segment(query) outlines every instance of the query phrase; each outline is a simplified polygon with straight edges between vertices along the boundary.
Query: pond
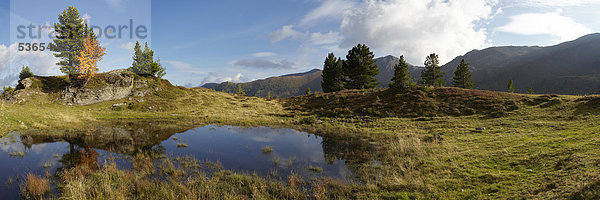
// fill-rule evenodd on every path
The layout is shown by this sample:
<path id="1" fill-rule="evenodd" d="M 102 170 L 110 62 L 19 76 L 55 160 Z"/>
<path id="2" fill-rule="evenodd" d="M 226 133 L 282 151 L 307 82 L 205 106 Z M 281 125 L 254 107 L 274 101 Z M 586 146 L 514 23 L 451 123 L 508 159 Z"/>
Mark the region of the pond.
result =
<path id="1" fill-rule="evenodd" d="M 347 158 L 357 152 L 364 152 L 364 147 L 359 143 L 326 139 L 312 134 L 291 129 L 277 129 L 266 127 L 245 128 L 241 127 L 208 125 L 184 131 L 152 128 L 152 126 L 134 128 L 130 126 L 100 127 L 84 131 L 65 131 L 61 134 L 52 134 L 37 132 L 18 133 L 14 132 L 0 139 L 0 179 L 5 183 L 0 189 L 0 194 L 4 198 L 12 199 L 19 198 L 19 185 L 27 173 L 53 177 L 64 168 L 75 166 L 77 156 L 84 148 L 91 149 L 98 153 L 98 163 L 103 164 L 106 159 L 114 160 L 121 168 L 131 168 L 130 157 L 140 152 L 157 152 L 164 157 L 179 157 L 190 156 L 200 161 L 220 163 L 224 169 L 240 172 L 256 173 L 263 176 L 275 171 L 283 177 L 294 173 L 306 178 L 325 176 L 352 182 L 352 173 L 348 164 L 355 161 Z M 55 186 L 52 193 L 57 194 Z"/>

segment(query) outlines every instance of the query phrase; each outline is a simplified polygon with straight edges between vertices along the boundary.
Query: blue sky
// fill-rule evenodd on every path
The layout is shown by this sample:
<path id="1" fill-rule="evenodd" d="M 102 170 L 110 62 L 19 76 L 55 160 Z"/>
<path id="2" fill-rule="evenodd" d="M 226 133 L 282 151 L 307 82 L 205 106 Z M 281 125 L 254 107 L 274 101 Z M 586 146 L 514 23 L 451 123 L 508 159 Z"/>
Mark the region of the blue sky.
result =
<path id="1" fill-rule="evenodd" d="M 434 52 L 439 54 L 442 64 L 473 49 L 480 49 L 492 46 L 519 45 L 534 45 L 547 46 L 574 39 L 583 35 L 600 31 L 600 1 L 592 0 L 379 0 L 310 0 L 200 1 L 116 0 L 3 0 L 0 4 L 0 27 L 9 27 L 0 30 L 0 85 L 14 84 L 21 64 L 29 65 L 37 75 L 55 75 L 60 73 L 51 52 L 17 52 L 16 47 L 18 42 L 50 42 L 49 38 L 33 40 L 17 38 L 17 25 L 50 25 L 57 20 L 57 15 L 69 5 L 75 5 L 91 25 L 96 25 L 106 31 L 107 26 L 128 25 L 131 18 L 134 22 L 134 27 L 143 26 L 149 28 L 145 39 L 124 37 L 115 39 L 101 37 L 100 42 L 107 50 L 107 54 L 99 65 L 100 72 L 131 66 L 131 45 L 137 40 L 148 42 L 167 71 L 167 79 L 178 85 L 197 86 L 207 82 L 235 81 L 248 81 L 276 75 L 306 71 L 315 68 L 322 68 L 323 60 L 329 51 L 342 58 L 350 48 L 358 43 L 366 43 L 377 56 L 404 55 L 411 64 L 421 65 L 426 55 Z"/>

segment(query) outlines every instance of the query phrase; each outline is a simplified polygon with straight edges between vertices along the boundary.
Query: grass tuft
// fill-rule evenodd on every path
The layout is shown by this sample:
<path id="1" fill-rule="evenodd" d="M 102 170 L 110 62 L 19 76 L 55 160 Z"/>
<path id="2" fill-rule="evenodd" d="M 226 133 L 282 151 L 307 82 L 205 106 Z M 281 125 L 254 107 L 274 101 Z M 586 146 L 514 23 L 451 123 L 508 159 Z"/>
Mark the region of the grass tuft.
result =
<path id="1" fill-rule="evenodd" d="M 50 191 L 50 180 L 46 178 L 43 178 L 37 175 L 31 174 L 33 173 L 28 173 L 25 179 L 25 182 L 21 184 L 21 195 L 25 198 L 27 199 L 32 198 L 41 198 Z"/>

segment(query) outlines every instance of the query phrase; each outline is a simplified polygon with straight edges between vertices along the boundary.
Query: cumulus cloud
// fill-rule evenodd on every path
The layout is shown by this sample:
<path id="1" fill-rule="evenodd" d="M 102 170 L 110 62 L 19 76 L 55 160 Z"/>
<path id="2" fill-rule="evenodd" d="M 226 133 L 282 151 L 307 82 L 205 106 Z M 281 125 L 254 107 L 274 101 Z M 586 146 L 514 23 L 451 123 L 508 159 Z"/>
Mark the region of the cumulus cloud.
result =
<path id="1" fill-rule="evenodd" d="M 572 40 L 584 35 L 591 33 L 591 29 L 582 24 L 578 23 L 569 17 L 561 16 L 562 9 L 555 12 L 547 13 L 531 13 L 516 15 L 510 17 L 511 21 L 507 24 L 496 29 L 497 31 L 510 33 L 524 35 L 552 35 L 560 37 L 561 41 L 567 41 Z"/>
<path id="2" fill-rule="evenodd" d="M 485 0 L 459 0 L 449 1 L 435 0 L 431 1 L 415 0 L 400 0 L 378 1 L 369 0 L 357 7 L 346 12 L 340 28 L 344 39 L 340 47 L 348 48 L 359 43 L 365 43 L 381 55 L 385 54 L 402 55 L 411 63 L 421 64 L 429 53 L 439 53 L 441 63 L 446 62 L 458 55 L 476 48 L 483 48 L 489 46 L 486 42 L 487 34 L 485 29 L 475 29 L 475 23 L 493 16 L 492 8 L 496 2 Z"/>
<path id="3" fill-rule="evenodd" d="M 242 82 L 248 80 L 240 73 L 238 73 L 234 76 L 225 76 L 212 72 L 210 72 L 203 80 L 201 85 L 205 84 L 206 83 L 213 83 L 232 82 Z"/>
<path id="4" fill-rule="evenodd" d="M 300 24 L 303 25 L 309 24 L 316 21 L 326 19 L 324 20 L 329 20 L 333 19 L 340 18 L 345 11 L 355 6 L 355 4 L 353 1 L 345 0 L 328 0 L 323 2 L 320 6 L 311 11 L 307 14 L 301 19 Z"/>
<path id="5" fill-rule="evenodd" d="M 18 75 L 23 65 L 29 66 L 33 73 L 37 75 L 56 75 L 60 74 L 59 66 L 54 63 L 58 63 L 58 59 L 54 57 L 50 51 L 17 51 L 18 45 L 16 42 L 8 46 L 0 45 L 0 80 L 2 80 L 0 84 L 5 85 L 14 85 L 18 79 Z"/>
<path id="6" fill-rule="evenodd" d="M 258 53 L 253 53 L 252 56 L 255 57 L 272 57 L 277 55 L 276 53 L 272 52 L 256 52 Z"/>
<path id="7" fill-rule="evenodd" d="M 260 59 L 246 59 L 244 60 L 238 60 L 233 62 L 232 64 L 236 66 L 255 68 L 264 69 L 293 69 L 296 64 L 287 60 L 276 61 L 272 61 Z"/>

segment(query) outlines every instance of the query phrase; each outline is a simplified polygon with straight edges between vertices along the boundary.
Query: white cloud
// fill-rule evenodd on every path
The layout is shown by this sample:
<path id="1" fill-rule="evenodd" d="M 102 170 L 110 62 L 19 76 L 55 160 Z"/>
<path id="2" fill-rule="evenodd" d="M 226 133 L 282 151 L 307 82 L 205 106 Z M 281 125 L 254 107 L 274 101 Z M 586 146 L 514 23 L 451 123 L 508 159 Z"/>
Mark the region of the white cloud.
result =
<path id="1" fill-rule="evenodd" d="M 203 80 L 201 84 L 202 85 L 206 83 L 213 83 L 232 82 L 242 82 L 248 80 L 240 73 L 238 73 L 234 76 L 224 76 L 216 73 L 210 72 Z"/>
<path id="2" fill-rule="evenodd" d="M 415 0 L 396 0 L 382 1 L 368 0 L 357 7 L 346 12 L 340 28 L 342 34 L 345 38 L 342 42 L 341 47 L 348 48 L 359 43 L 365 43 L 380 55 L 391 54 L 398 56 L 403 54 L 410 63 L 420 65 L 428 54 L 433 53 L 439 54 L 441 64 L 455 57 L 473 49 L 490 46 L 486 42 L 487 34 L 485 29 L 475 29 L 475 23 L 491 18 L 493 14 L 492 9 L 496 1 L 480 0 L 457 0 L 451 1 L 435 0 L 431 1 Z"/>
<path id="3" fill-rule="evenodd" d="M 200 75 L 207 74 L 206 72 L 199 70 L 193 67 L 192 64 L 180 61 L 170 60 L 161 60 L 161 62 L 165 67 L 177 70 L 177 72 L 181 72 L 183 73 Z"/>
<path id="4" fill-rule="evenodd" d="M 281 41 L 289 38 L 291 39 L 298 40 L 304 43 L 308 43 L 314 45 L 339 44 L 343 38 L 338 31 L 330 31 L 326 33 L 316 32 L 311 33 L 307 31 L 307 32 L 303 33 L 297 30 L 295 30 L 293 25 L 286 25 L 280 29 L 273 32 L 269 34 L 270 41 L 273 43 Z"/>
<path id="5" fill-rule="evenodd" d="M 560 37 L 561 41 L 565 41 L 572 40 L 584 35 L 591 33 L 591 29 L 582 24 L 578 23 L 569 17 L 561 16 L 562 9 L 555 12 L 547 13 L 531 13 L 516 15 L 510 17 L 511 21 L 507 24 L 495 29 L 498 31 L 523 35 L 552 35 Z"/>
<path id="6" fill-rule="evenodd" d="M 91 22 L 91 16 L 86 13 L 80 17 L 84 20 L 82 21 L 89 26 L 90 26 Z"/>
<path id="7" fill-rule="evenodd" d="M 107 3 L 114 8 L 118 9 L 122 9 L 122 6 L 123 0 L 106 0 Z"/>
<path id="8" fill-rule="evenodd" d="M 599 5 L 600 1 L 596 0 L 519 0 L 515 2 L 528 6 L 551 6 L 555 7 L 574 6 L 579 6 L 590 5 L 594 4 Z"/>
<path id="9" fill-rule="evenodd" d="M 124 43 L 119 46 L 119 48 L 129 51 L 131 54 L 134 50 L 135 44 L 132 42 L 127 42 L 129 43 Z"/>
<path id="10" fill-rule="evenodd" d="M 37 75 L 57 75 L 61 74 L 59 66 L 55 64 L 59 61 L 50 51 L 18 51 L 18 43 L 14 43 L 8 46 L 0 45 L 0 78 L 3 85 L 10 85 L 16 83 L 20 70 L 23 65 L 29 66 L 33 73 Z"/>
<path id="11" fill-rule="evenodd" d="M 302 33 L 294 29 L 294 25 L 287 25 L 282 27 L 282 28 L 271 33 L 268 36 L 271 42 L 274 43 L 290 38 L 294 39 L 298 39 L 306 36 L 308 34 L 306 33 Z"/>
<path id="12" fill-rule="evenodd" d="M 309 40 L 312 44 L 316 45 L 333 44 L 339 44 L 339 42 L 341 42 L 343 38 L 340 34 L 339 32 L 331 31 L 329 32 L 324 34 L 319 32 L 313 33 L 310 34 Z"/>
<path id="13" fill-rule="evenodd" d="M 273 61 L 261 59 L 245 59 L 243 60 L 237 60 L 232 62 L 232 65 L 244 67 L 256 68 L 261 69 L 293 69 L 296 64 L 285 59 L 280 61 Z"/>
<path id="14" fill-rule="evenodd" d="M 325 0 L 320 6 L 315 9 L 311 11 L 302 18 L 299 25 L 305 25 L 320 20 L 329 20 L 339 18 L 341 18 L 343 13 L 347 10 L 355 6 L 355 4 L 353 1 L 345 0 Z"/>
<path id="15" fill-rule="evenodd" d="M 276 53 L 272 52 L 256 52 L 258 53 L 253 53 L 252 56 L 255 57 L 272 57 L 277 55 Z"/>

